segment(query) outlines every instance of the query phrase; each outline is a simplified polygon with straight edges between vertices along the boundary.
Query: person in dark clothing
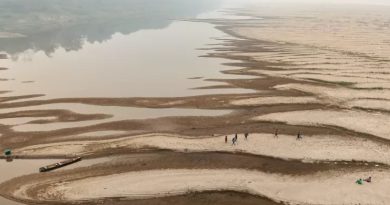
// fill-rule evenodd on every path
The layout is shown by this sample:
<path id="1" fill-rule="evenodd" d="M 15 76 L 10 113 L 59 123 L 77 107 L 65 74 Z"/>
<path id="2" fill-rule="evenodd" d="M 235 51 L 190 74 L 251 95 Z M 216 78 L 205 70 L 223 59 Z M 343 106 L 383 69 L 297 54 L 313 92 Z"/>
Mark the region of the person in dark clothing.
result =
<path id="1" fill-rule="evenodd" d="M 225 143 L 227 143 L 228 139 L 227 135 L 226 137 L 225 135 Z"/>
<path id="2" fill-rule="evenodd" d="M 367 182 L 370 183 L 371 183 L 371 178 L 372 180 L 371 176 L 366 179 L 363 180 Z"/>
<path id="3" fill-rule="evenodd" d="M 249 135 L 249 133 L 246 133 L 244 134 L 246 141 Z"/>
<path id="4" fill-rule="evenodd" d="M 301 140 L 302 138 L 301 132 L 298 132 L 297 136 L 297 140 Z"/>

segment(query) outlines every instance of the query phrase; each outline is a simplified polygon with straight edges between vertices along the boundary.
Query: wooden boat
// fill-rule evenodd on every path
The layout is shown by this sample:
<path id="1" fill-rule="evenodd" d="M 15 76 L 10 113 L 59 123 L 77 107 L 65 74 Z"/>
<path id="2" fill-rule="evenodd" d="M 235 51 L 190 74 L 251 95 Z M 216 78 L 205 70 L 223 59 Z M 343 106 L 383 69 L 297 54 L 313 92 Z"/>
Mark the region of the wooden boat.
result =
<path id="1" fill-rule="evenodd" d="M 74 158 L 63 161 L 53 164 L 42 167 L 39 168 L 39 171 L 42 172 L 46 172 L 60 168 L 77 162 L 81 160 L 83 158 L 79 157 L 75 157 L 77 158 Z"/>

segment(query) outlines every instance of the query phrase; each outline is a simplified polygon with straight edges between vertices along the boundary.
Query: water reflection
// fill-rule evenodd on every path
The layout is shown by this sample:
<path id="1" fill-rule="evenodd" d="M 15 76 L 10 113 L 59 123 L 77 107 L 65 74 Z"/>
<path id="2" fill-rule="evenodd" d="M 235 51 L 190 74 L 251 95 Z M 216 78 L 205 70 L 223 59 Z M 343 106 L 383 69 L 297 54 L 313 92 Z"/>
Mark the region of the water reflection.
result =
<path id="1" fill-rule="evenodd" d="M 211 37 L 226 37 L 222 32 L 216 29 L 211 24 L 193 22 L 175 21 L 166 28 L 157 30 L 143 30 L 127 35 L 117 34 L 113 35 L 111 40 L 101 43 L 85 43 L 81 50 L 69 52 L 62 48 L 56 49 L 50 58 L 42 52 L 33 52 L 29 53 L 30 60 L 2 60 L 1 65 L 10 69 L 2 72 L 2 77 L 14 80 L 0 82 L 2 90 L 12 90 L 11 95 L 45 94 L 47 98 L 81 97 L 165 97 L 186 96 L 204 94 L 243 92 L 243 90 L 220 89 L 216 90 L 192 90 L 191 88 L 215 85 L 217 83 L 200 80 L 189 80 L 190 77 L 199 76 L 207 78 L 229 78 L 229 75 L 220 74 L 220 70 L 233 68 L 221 65 L 228 60 L 213 58 L 201 58 L 197 56 L 206 55 L 208 51 L 196 49 L 218 42 Z M 23 83 L 23 81 L 35 81 L 32 83 Z M 231 76 L 230 78 L 235 78 L 238 76 Z"/>
<path id="2" fill-rule="evenodd" d="M 115 33 L 128 34 L 143 29 L 156 29 L 168 26 L 172 19 L 194 17 L 198 14 L 207 10 L 217 8 L 219 4 L 219 0 L 114 0 L 107 1 L 103 0 L 37 0 L 32 1 L 28 0 L 0 0 L 0 51 L 5 51 L 15 58 L 19 54 L 27 50 L 42 51 L 48 55 L 52 54 L 57 48 L 62 47 L 67 51 L 78 50 L 82 48 L 84 42 L 102 42 L 110 38 Z"/>
<path id="3" fill-rule="evenodd" d="M 95 0 L 67 1 L 53 0 L 40 0 L 32 2 L 23 0 L 0 1 L 0 50 L 6 51 L 12 58 L 0 60 L 0 66 L 10 69 L 1 73 L 3 78 L 9 80 L 0 82 L 1 89 L 12 91 L 11 95 L 45 94 L 45 98 L 91 97 L 169 97 L 211 94 L 252 92 L 243 89 L 194 90 L 190 88 L 218 85 L 222 83 L 203 81 L 208 78 L 236 78 L 236 76 L 226 76 L 219 72 L 231 68 L 222 64 L 230 61 L 222 59 L 200 58 L 198 56 L 206 55 L 208 51 L 196 49 L 220 42 L 212 38 L 227 38 L 227 36 L 209 24 L 180 21 L 173 21 L 179 18 L 188 18 L 197 16 L 201 13 L 218 8 L 219 0 L 141 0 L 116 0 L 112 2 Z M 195 76 L 205 77 L 200 80 L 188 80 Z"/>

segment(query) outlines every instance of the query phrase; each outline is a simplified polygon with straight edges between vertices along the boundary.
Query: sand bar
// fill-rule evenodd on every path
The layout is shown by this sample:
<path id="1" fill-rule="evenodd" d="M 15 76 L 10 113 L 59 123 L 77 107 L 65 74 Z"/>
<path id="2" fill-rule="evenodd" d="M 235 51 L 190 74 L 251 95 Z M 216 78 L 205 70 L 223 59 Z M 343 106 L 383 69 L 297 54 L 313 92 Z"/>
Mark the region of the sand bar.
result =
<path id="1" fill-rule="evenodd" d="M 31 156 L 64 155 L 88 155 L 101 152 L 108 149 L 126 148 L 131 150 L 152 147 L 160 149 L 166 149 L 184 152 L 201 152 L 220 151 L 233 153 L 240 152 L 268 156 L 285 159 L 296 159 L 304 161 L 330 160 L 331 161 L 348 161 L 352 160 L 373 162 L 390 164 L 390 146 L 361 138 L 344 137 L 334 136 L 312 136 L 308 137 L 304 136 L 304 140 L 296 140 L 296 136 L 286 135 L 279 135 L 277 139 L 271 134 L 250 134 L 248 140 L 243 139 L 245 137 L 240 134 L 238 144 L 234 146 L 230 144 L 233 134 L 229 136 L 228 143 L 224 143 L 224 136 L 203 138 L 197 139 L 175 135 L 152 134 L 108 140 L 88 141 L 79 141 L 45 144 L 31 146 L 15 150 L 15 154 Z"/>
<path id="2" fill-rule="evenodd" d="M 204 169 L 195 170 L 181 169 L 171 170 L 156 170 L 126 173 L 94 177 L 67 182 L 60 182 L 51 185 L 37 197 L 41 200 L 56 200 L 60 199 L 64 201 L 90 200 L 111 197 L 124 197 L 133 199 L 159 197 L 184 194 L 193 191 L 228 190 L 247 192 L 253 194 L 265 196 L 278 201 L 288 201 L 292 204 L 384 204 L 390 200 L 390 189 L 387 189 L 390 178 L 389 173 L 383 170 L 364 172 L 359 171 L 346 173 L 340 172 L 332 172 L 322 173 L 306 176 L 289 176 L 237 169 L 210 170 Z M 374 182 L 368 183 L 361 185 L 354 184 L 357 177 L 373 176 Z M 28 197 L 27 190 L 32 188 L 28 185 L 21 187 L 14 196 L 23 198 Z"/>

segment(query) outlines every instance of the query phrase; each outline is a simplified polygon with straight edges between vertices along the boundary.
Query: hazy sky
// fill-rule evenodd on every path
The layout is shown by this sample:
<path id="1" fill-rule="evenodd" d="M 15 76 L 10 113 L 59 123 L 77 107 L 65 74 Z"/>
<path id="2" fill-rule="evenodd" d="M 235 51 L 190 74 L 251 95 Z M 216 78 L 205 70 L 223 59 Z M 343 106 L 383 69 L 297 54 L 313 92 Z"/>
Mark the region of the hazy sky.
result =
<path id="1" fill-rule="evenodd" d="M 389 5 L 390 7 L 390 0 L 229 0 L 232 4 L 247 3 L 266 2 L 287 2 L 291 3 L 296 2 L 315 3 L 323 3 L 342 4 L 363 4 L 382 5 Z"/>

